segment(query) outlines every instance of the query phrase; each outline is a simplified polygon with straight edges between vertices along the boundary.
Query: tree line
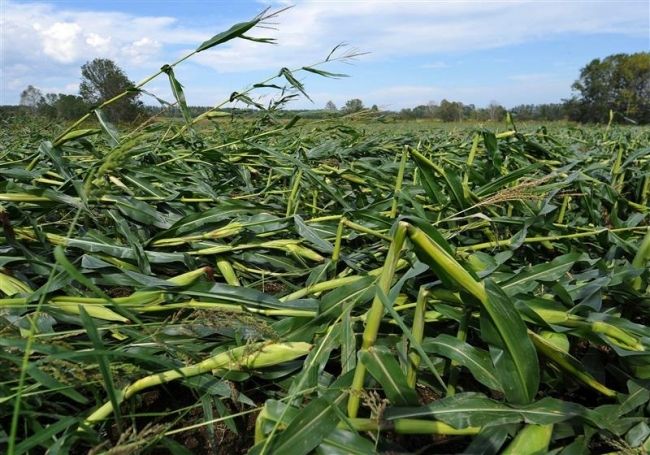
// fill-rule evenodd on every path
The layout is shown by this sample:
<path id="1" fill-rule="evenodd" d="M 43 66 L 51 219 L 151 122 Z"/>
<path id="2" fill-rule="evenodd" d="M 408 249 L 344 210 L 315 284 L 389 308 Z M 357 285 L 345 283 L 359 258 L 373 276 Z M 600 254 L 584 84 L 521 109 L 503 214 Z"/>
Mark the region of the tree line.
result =
<path id="1" fill-rule="evenodd" d="M 602 123 L 609 121 L 610 110 L 614 115 L 614 120 L 624 123 L 650 124 L 650 53 L 642 52 L 633 54 L 615 54 L 602 59 L 595 59 L 581 69 L 579 77 L 572 86 L 573 96 L 558 103 L 534 104 L 524 104 L 515 106 L 507 110 L 518 120 L 570 120 L 579 122 Z M 392 114 L 401 119 L 436 119 L 448 122 L 469 120 L 482 121 L 503 119 L 507 109 L 494 100 L 486 107 L 477 107 L 473 104 L 464 104 L 459 101 L 451 101 L 444 99 L 439 103 L 433 102 L 403 109 Z M 365 110 L 361 99 L 353 99 L 347 101 L 340 111 L 345 114 Z M 325 107 L 325 111 L 336 111 L 336 106 L 330 100 Z"/>
<path id="2" fill-rule="evenodd" d="M 602 59 L 594 59 L 582 68 L 578 78 L 572 86 L 573 96 L 558 103 L 536 104 L 523 104 L 507 110 L 517 119 L 522 120 L 570 120 L 580 122 L 600 123 L 609 121 L 610 112 L 614 113 L 614 120 L 623 123 L 650 124 L 650 51 L 631 54 L 615 54 Z M 21 93 L 20 104 L 39 114 L 58 119 L 76 119 L 103 102 L 134 86 L 122 69 L 109 59 L 95 59 L 81 66 L 82 79 L 78 95 L 45 93 L 30 85 Z M 444 99 L 440 103 L 432 102 L 394 112 L 380 110 L 375 104 L 368 109 L 360 98 L 349 99 L 339 110 L 331 100 L 321 110 L 302 111 L 306 117 L 327 117 L 366 111 L 385 114 L 401 119 L 436 119 L 447 122 L 470 120 L 483 121 L 503 119 L 507 109 L 495 100 L 485 107 Z M 110 120 L 118 122 L 131 122 L 141 115 L 155 115 L 178 116 L 177 110 L 168 106 L 144 106 L 139 99 L 139 93 L 135 90 L 132 95 L 123 98 L 107 107 L 105 112 Z M 189 106 L 192 115 L 197 115 L 209 109 L 209 107 Z M 251 109 L 233 110 L 237 113 L 246 115 Z M 288 115 L 298 111 L 284 111 Z"/>
<path id="3" fill-rule="evenodd" d="M 98 58 L 84 64 L 81 68 L 82 77 L 78 95 L 58 93 L 44 93 L 39 89 L 30 85 L 20 94 L 20 105 L 27 107 L 39 114 L 54 119 L 73 120 L 80 117 L 103 102 L 120 94 L 134 85 L 128 78 L 123 70 L 111 60 Z M 120 99 L 105 108 L 105 113 L 110 120 L 116 122 L 130 122 L 134 120 L 145 112 L 143 103 L 138 99 L 138 93 Z"/>

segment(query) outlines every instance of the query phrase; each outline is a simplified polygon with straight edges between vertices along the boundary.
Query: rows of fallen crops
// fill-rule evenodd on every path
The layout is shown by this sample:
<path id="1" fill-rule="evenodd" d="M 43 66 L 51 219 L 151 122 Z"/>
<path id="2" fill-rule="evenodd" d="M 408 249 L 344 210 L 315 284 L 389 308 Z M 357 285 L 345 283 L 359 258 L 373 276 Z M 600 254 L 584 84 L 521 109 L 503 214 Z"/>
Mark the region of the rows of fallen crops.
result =
<path id="1" fill-rule="evenodd" d="M 362 454 L 386 451 L 432 453 L 579 453 L 625 451 L 641 454 L 650 447 L 648 330 L 650 237 L 647 225 L 650 189 L 650 130 L 614 127 L 517 129 L 510 121 L 500 133 L 478 128 L 409 130 L 347 119 L 283 124 L 268 118 L 229 122 L 216 115 L 182 123 L 157 121 L 119 134 L 99 112 L 95 115 L 100 127 L 51 131 L 32 120 L 6 120 L 0 133 L 0 416 L 3 453 L 137 453 L 164 449 L 171 453 Z M 289 85 L 300 84 L 283 70 Z M 172 89 L 177 81 L 167 67 Z"/>
<path id="2" fill-rule="evenodd" d="M 105 439 L 140 450 L 163 445 L 181 454 L 185 433 L 199 439 L 205 451 L 219 451 L 219 434 L 234 432 L 256 453 L 365 453 L 387 449 L 467 450 L 523 452 L 521 447 L 586 451 L 590 447 L 640 447 L 647 442 L 648 368 L 647 218 L 649 133 L 643 130 L 570 129 L 492 132 L 484 131 L 374 132 L 370 124 L 343 125 L 335 121 L 261 131 L 249 123 L 202 128 L 203 148 L 178 140 L 158 140 L 172 125 L 156 123 L 111 149 L 101 137 L 36 146 L 28 134 L 6 142 L 0 167 L 3 232 L 1 252 L 2 420 L 7 435 L 17 405 L 17 454 L 35 447 L 92 447 Z"/>

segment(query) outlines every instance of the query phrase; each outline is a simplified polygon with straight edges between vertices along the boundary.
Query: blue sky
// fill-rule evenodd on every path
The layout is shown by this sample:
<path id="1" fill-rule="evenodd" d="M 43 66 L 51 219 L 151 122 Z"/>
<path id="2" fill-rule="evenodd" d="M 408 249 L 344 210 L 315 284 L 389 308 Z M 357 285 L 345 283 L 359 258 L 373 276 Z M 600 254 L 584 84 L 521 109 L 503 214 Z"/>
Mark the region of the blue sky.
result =
<path id="1" fill-rule="evenodd" d="M 282 67 L 294 68 L 320 61 L 341 41 L 367 54 L 348 64 L 338 62 L 322 69 L 346 73 L 351 77 L 332 80 L 310 75 L 300 76 L 315 104 L 301 98 L 291 106 L 297 108 L 321 107 L 330 99 L 340 106 L 349 98 L 360 97 L 366 105 L 376 104 L 387 109 L 399 109 L 445 98 L 483 106 L 494 100 L 508 107 L 523 103 L 556 102 L 571 95 L 570 87 L 581 69 L 589 60 L 621 52 L 650 51 L 650 1 L 545 0 L 529 1 L 356 1 L 334 0 L 259 1 L 127 0 L 81 1 L 68 0 L 35 2 L 0 0 L 0 104 L 16 104 L 21 90 L 31 83 L 45 92 L 77 93 L 81 65 L 95 56 L 114 59 L 137 82 L 196 47 L 199 43 L 235 23 L 247 20 L 268 6 L 275 9 L 294 5 L 277 18 L 276 30 L 260 29 L 250 35 L 278 38 L 277 46 L 238 40 L 202 53 L 176 68 L 177 77 L 184 84 L 189 104 L 214 105 L 232 93 L 276 73 Z M 160 96 L 171 99 L 166 79 L 158 78 L 145 87 Z"/>

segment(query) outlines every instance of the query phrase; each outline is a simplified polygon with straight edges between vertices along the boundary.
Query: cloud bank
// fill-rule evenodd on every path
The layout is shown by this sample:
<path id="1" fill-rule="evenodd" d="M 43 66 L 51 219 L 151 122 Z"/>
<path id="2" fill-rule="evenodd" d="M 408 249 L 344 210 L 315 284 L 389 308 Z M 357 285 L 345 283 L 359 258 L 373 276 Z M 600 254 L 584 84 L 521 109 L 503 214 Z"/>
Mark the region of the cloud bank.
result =
<path id="1" fill-rule="evenodd" d="M 435 70 L 447 68 L 446 56 L 494 49 L 562 37 L 596 34 L 608 34 L 647 38 L 650 7 L 646 1 L 431 1 L 299 1 L 277 19 L 277 30 L 257 30 L 252 35 L 276 37 L 280 45 L 272 46 L 240 40 L 197 55 L 190 71 L 214 71 L 220 74 L 242 73 L 261 70 L 274 71 L 283 66 L 292 67 L 320 61 L 338 42 L 348 42 L 369 54 L 363 62 L 398 62 L 405 58 L 421 58 L 420 68 Z M 79 66 L 93 57 L 112 58 L 129 73 L 146 74 L 171 61 L 214 34 L 245 18 L 214 17 L 214 29 L 193 27 L 191 15 L 186 11 L 179 18 L 152 15 L 142 16 L 126 12 L 97 11 L 60 7 L 55 3 L 29 3 L 4 0 L 0 13 L 0 29 L 2 45 L 0 71 L 1 84 L 0 103 L 17 102 L 17 93 L 28 84 L 74 91 L 79 78 Z M 409 87 L 395 79 L 386 95 L 397 89 L 437 96 L 434 88 L 418 85 Z M 537 78 L 524 75 L 510 81 L 531 85 Z M 179 10 L 191 10 L 192 4 L 179 4 Z M 283 7 L 287 2 L 271 2 L 271 6 Z M 195 87 L 196 92 L 206 92 L 207 87 Z"/>

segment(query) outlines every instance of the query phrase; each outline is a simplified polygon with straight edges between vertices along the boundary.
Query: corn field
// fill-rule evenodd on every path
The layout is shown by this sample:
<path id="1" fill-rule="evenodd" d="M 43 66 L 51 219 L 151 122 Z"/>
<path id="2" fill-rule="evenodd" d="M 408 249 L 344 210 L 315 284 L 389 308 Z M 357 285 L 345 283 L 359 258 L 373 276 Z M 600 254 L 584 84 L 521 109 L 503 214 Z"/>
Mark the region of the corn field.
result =
<path id="1" fill-rule="evenodd" d="M 0 130 L 0 445 L 3 453 L 154 453 L 349 454 L 388 453 L 646 453 L 650 446 L 650 328 L 650 228 L 650 129 L 626 127 L 519 126 L 508 117 L 499 131 L 481 128 L 409 128 L 358 115 L 322 121 L 279 121 L 267 109 L 256 119 L 232 119 L 218 107 L 192 119 L 173 68 L 170 64 L 134 89 L 159 76 L 168 77 L 182 121 L 153 119 L 126 131 L 110 125 L 99 108 L 70 126 L 7 119 Z M 281 98 L 306 92 L 298 75 L 342 76 L 311 66 L 281 72 L 227 99 L 254 105 L 253 89 L 279 87 Z M 244 35 L 267 17 L 240 24 L 202 44 L 194 54 Z"/>

